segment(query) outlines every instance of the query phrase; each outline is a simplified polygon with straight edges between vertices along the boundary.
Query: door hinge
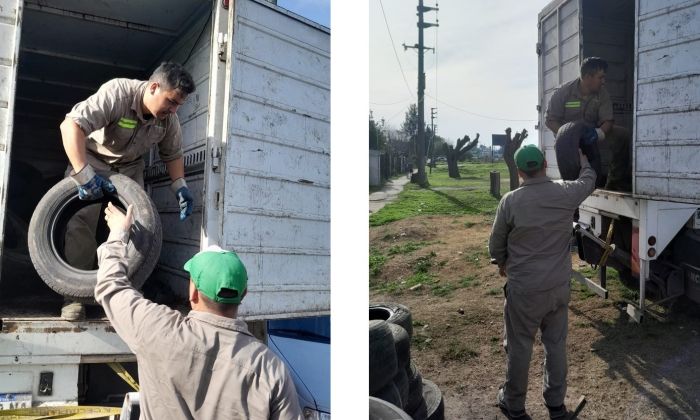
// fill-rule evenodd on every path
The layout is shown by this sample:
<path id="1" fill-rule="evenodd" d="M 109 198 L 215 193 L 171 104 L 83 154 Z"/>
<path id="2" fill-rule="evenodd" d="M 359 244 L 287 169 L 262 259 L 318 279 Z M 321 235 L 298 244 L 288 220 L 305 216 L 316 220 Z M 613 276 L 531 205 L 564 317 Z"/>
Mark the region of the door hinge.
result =
<path id="1" fill-rule="evenodd" d="M 220 61 L 225 62 L 226 62 L 227 38 L 226 34 L 221 32 L 220 31 L 217 35 L 218 53 L 218 57 Z"/>
<path id="2" fill-rule="evenodd" d="M 542 44 L 538 42 L 537 44 L 536 42 L 536 53 L 538 56 L 542 54 L 541 53 Z"/>
<path id="3" fill-rule="evenodd" d="M 211 163 L 212 171 L 217 172 L 218 172 L 221 161 L 221 153 L 222 151 L 220 146 L 216 146 L 211 149 L 212 165 Z"/>

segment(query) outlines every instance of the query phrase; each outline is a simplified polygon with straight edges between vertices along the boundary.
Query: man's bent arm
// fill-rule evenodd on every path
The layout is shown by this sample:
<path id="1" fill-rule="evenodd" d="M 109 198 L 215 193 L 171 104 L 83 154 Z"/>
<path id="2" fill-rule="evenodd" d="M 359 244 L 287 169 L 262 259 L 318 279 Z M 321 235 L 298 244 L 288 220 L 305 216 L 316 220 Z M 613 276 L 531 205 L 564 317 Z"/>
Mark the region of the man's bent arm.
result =
<path id="1" fill-rule="evenodd" d="M 87 164 L 86 153 L 86 138 L 85 134 L 78 124 L 70 118 L 67 118 L 61 123 L 60 128 L 64 149 L 71 165 L 75 173 L 79 172 Z"/>
<path id="2" fill-rule="evenodd" d="M 99 266 L 95 291 L 95 299 L 103 307 L 108 318 L 118 334 L 135 353 L 139 350 L 154 352 L 164 351 L 167 349 L 158 349 L 159 343 L 164 343 L 162 339 L 177 330 L 184 318 L 180 313 L 165 306 L 156 304 L 145 298 L 131 284 L 127 277 L 128 268 L 127 259 L 127 252 L 128 234 L 123 231 L 116 230 L 111 232 L 106 242 L 97 249 Z"/>
<path id="3" fill-rule="evenodd" d="M 165 162 L 166 168 L 172 182 L 180 178 L 184 178 L 185 173 L 184 166 L 184 157 L 180 157 L 170 161 Z"/>
<path id="4" fill-rule="evenodd" d="M 559 121 L 553 120 L 546 120 L 545 125 L 552 131 L 555 136 L 562 125 Z"/>
<path id="5" fill-rule="evenodd" d="M 565 183 L 567 194 L 570 200 L 570 205 L 575 208 L 591 194 L 595 188 L 596 172 L 591 167 L 587 159 L 584 156 L 581 160 L 581 168 L 578 179 L 571 181 L 565 181 Z"/>

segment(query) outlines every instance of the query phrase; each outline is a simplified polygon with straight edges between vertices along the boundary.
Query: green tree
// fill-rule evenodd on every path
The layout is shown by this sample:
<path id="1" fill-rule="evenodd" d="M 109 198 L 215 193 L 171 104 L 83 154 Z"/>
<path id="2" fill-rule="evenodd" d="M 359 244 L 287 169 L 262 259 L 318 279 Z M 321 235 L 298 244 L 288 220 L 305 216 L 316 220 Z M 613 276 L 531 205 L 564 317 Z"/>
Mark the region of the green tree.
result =
<path id="1" fill-rule="evenodd" d="M 384 150 L 386 146 L 386 135 L 383 131 L 384 126 L 384 122 L 383 120 L 379 123 L 373 120 L 371 113 L 370 112 L 369 127 L 369 149 L 374 150 Z"/>

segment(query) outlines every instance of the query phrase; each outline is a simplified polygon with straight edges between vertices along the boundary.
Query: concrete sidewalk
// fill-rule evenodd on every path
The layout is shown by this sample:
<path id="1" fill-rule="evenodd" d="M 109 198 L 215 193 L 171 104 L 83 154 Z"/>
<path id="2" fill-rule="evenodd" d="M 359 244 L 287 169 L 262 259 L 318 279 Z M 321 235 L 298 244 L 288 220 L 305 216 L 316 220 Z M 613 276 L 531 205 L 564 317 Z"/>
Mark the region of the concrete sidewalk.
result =
<path id="1" fill-rule="evenodd" d="M 398 195 L 410 181 L 406 176 L 400 176 L 402 177 L 387 181 L 381 191 L 374 192 L 369 195 L 369 213 L 375 213 L 387 204 L 395 199 Z"/>

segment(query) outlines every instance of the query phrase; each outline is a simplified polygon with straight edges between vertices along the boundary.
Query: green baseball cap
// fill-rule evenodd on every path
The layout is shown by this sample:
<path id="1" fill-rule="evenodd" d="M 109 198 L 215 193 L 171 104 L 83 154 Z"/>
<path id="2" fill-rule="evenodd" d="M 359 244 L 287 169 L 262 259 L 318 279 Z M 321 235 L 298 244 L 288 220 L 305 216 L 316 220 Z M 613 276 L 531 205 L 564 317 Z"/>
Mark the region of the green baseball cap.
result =
<path id="1" fill-rule="evenodd" d="M 223 250 L 217 246 L 211 246 L 195 255 L 185 263 L 184 268 L 188 272 L 197 289 L 212 301 L 228 304 L 240 304 L 247 287 L 247 270 L 235 252 Z"/>
<path id="2" fill-rule="evenodd" d="M 516 166 L 523 171 L 529 171 L 538 170 L 543 167 L 544 157 L 541 151 L 534 145 L 526 145 L 519 148 L 514 155 Z"/>

